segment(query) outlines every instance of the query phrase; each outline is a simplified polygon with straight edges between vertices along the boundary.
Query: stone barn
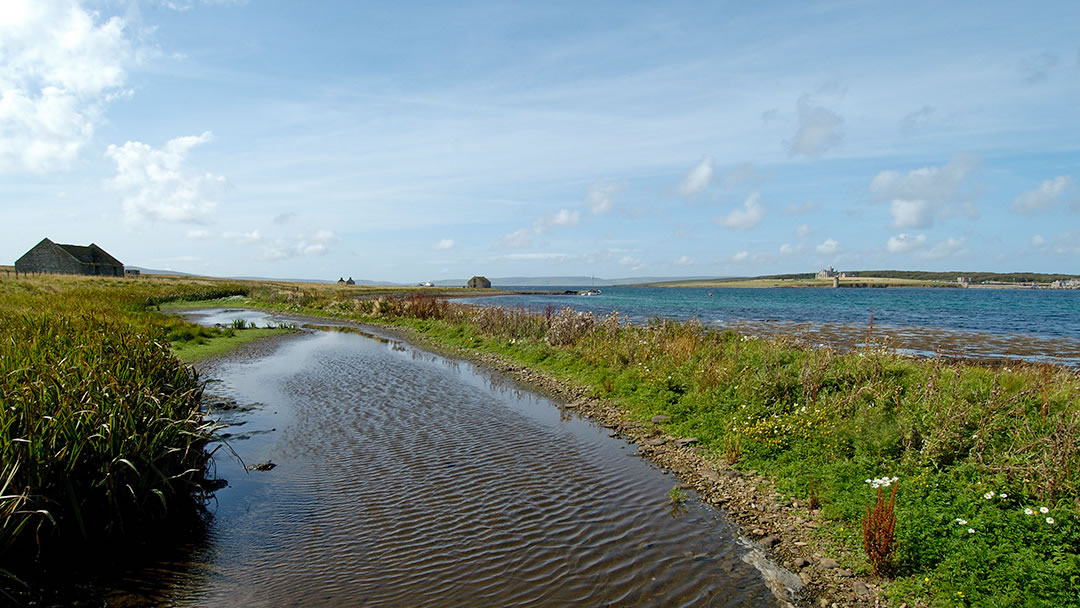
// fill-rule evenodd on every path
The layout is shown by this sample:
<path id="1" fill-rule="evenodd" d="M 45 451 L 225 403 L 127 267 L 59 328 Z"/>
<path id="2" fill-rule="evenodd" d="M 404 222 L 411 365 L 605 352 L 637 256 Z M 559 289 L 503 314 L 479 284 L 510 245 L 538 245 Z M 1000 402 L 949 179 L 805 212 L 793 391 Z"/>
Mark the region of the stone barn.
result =
<path id="1" fill-rule="evenodd" d="M 491 283 L 486 277 L 480 276 L 473 276 L 467 283 L 466 287 L 471 288 L 491 288 Z"/>
<path id="2" fill-rule="evenodd" d="M 124 265 L 94 243 L 84 246 L 54 243 L 49 238 L 45 238 L 15 262 L 15 270 L 20 273 L 55 273 L 121 277 L 125 275 Z"/>

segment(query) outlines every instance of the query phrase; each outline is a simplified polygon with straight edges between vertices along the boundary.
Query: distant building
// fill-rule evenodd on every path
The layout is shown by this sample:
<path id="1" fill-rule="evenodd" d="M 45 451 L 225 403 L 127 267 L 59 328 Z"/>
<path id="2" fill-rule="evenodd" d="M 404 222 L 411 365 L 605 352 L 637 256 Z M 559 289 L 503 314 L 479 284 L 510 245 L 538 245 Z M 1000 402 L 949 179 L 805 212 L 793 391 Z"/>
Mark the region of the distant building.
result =
<path id="1" fill-rule="evenodd" d="M 355 282 L 350 275 L 349 280 L 339 277 L 337 284 L 340 286 L 348 286 L 355 285 Z"/>
<path id="2" fill-rule="evenodd" d="M 491 283 L 486 277 L 480 276 L 473 276 L 467 283 L 466 287 L 471 288 L 491 288 Z"/>
<path id="3" fill-rule="evenodd" d="M 336 283 L 340 286 L 344 286 L 346 283 L 344 278 L 343 277 L 339 277 L 339 279 Z"/>
<path id="4" fill-rule="evenodd" d="M 956 281 L 960 287 L 964 287 L 965 288 L 970 287 L 971 281 L 970 277 L 966 277 L 960 276 L 962 277 L 957 277 Z"/>
<path id="5" fill-rule="evenodd" d="M 138 276 L 142 273 L 139 269 L 131 268 L 127 268 L 124 273 L 128 276 Z"/>
<path id="6" fill-rule="evenodd" d="M 840 272 L 839 277 L 840 278 L 856 278 L 859 276 L 858 272 L 854 272 L 849 271 L 845 272 Z"/>
<path id="7" fill-rule="evenodd" d="M 831 267 L 830 268 L 821 270 L 816 273 L 816 278 L 820 280 L 835 278 L 840 276 L 840 273 Z"/>
<path id="8" fill-rule="evenodd" d="M 1050 289 L 1080 289 L 1080 280 L 1076 279 L 1067 279 L 1063 280 L 1056 280 L 1050 283 Z"/>
<path id="9" fill-rule="evenodd" d="M 49 238 L 45 238 L 15 262 L 15 271 L 22 273 L 47 273 L 76 274 L 100 276 L 124 276 L 125 272 L 123 264 L 95 244 L 84 246 L 54 243 Z"/>
<path id="10" fill-rule="evenodd" d="M 352 286 L 356 284 L 352 277 L 351 276 L 346 280 L 345 284 L 348 286 Z"/>

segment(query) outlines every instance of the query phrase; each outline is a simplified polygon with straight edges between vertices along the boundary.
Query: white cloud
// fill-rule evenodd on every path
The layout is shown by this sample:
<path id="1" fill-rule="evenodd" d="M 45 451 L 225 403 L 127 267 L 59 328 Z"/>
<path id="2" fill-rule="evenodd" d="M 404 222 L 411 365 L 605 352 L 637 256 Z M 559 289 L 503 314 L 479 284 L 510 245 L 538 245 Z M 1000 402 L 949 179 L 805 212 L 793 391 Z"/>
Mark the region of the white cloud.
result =
<path id="1" fill-rule="evenodd" d="M 206 221 L 217 203 L 211 199 L 227 184 L 225 178 L 211 173 L 197 174 L 185 171 L 184 164 L 190 150 L 212 139 L 210 131 L 198 136 L 179 137 L 171 140 L 160 150 L 143 143 L 130 141 L 121 146 L 109 145 L 105 154 L 117 164 L 117 175 L 111 182 L 112 187 L 127 194 L 122 203 L 125 221 L 131 224 L 143 221 L 200 222 Z"/>
<path id="2" fill-rule="evenodd" d="M 825 255 L 833 255 L 839 253 L 841 250 L 840 244 L 834 239 L 828 239 L 816 247 L 816 251 L 820 254 Z"/>
<path id="3" fill-rule="evenodd" d="M 683 179 L 678 189 L 679 193 L 685 196 L 693 196 L 701 192 L 708 187 L 714 176 L 713 159 L 709 156 L 705 156 Z"/>
<path id="4" fill-rule="evenodd" d="M 437 250 L 449 250 L 453 248 L 456 242 L 453 239 L 443 238 L 433 246 Z"/>
<path id="5" fill-rule="evenodd" d="M 543 233 L 554 227 L 563 227 L 577 225 L 581 213 L 577 210 L 571 211 L 567 209 L 563 209 L 552 215 L 539 218 L 534 222 L 534 231 L 539 234 Z"/>
<path id="6" fill-rule="evenodd" d="M 789 255 L 793 253 L 794 249 L 792 245 L 787 243 L 785 243 L 779 246 L 779 252 L 784 255 Z"/>
<path id="7" fill-rule="evenodd" d="M 800 155 L 813 158 L 820 157 L 823 153 L 839 144 L 843 138 L 843 119 L 835 113 L 823 107 L 812 105 L 808 96 L 804 95 L 797 102 L 799 126 L 792 141 L 788 142 L 788 151 L 791 156 Z"/>
<path id="8" fill-rule="evenodd" d="M 758 225 L 766 214 L 766 208 L 761 205 L 759 201 L 759 194 L 755 192 L 749 195 L 744 202 L 743 208 L 734 210 L 723 218 L 717 218 L 717 223 L 721 226 L 727 228 L 743 230 L 748 230 L 753 228 Z"/>
<path id="9" fill-rule="evenodd" d="M 642 266 L 641 260 L 639 259 L 628 256 L 624 256 L 618 262 L 620 265 L 629 267 L 633 270 L 639 270 Z"/>
<path id="10" fill-rule="evenodd" d="M 208 239 L 210 235 L 209 231 L 202 229 L 187 230 L 186 236 L 191 239 L 199 240 L 203 240 Z"/>
<path id="11" fill-rule="evenodd" d="M 927 238 L 925 234 L 911 235 L 904 233 L 888 238 L 887 249 L 890 253 L 907 253 L 919 248 L 926 242 Z"/>
<path id="12" fill-rule="evenodd" d="M 1037 234 L 1032 237 L 1031 242 L 1032 247 L 1039 248 L 1045 245 L 1045 240 L 1043 236 Z"/>
<path id="13" fill-rule="evenodd" d="M 922 229 L 929 228 L 933 222 L 933 209 L 927 200 L 912 200 L 894 199 L 890 204 L 890 213 L 893 217 L 893 227 L 900 229 Z"/>
<path id="14" fill-rule="evenodd" d="M 681 256 L 681 257 L 674 261 L 674 265 L 685 266 L 693 265 L 694 261 L 686 255 Z"/>
<path id="15" fill-rule="evenodd" d="M 125 21 L 116 17 L 102 21 L 96 13 L 85 10 L 74 0 L 4 0 L 0 10 L 0 172 L 30 171 L 39 173 L 66 168 L 77 158 L 81 150 L 91 139 L 109 100 L 125 94 L 126 67 L 134 61 L 134 53 L 125 33 Z"/>
<path id="16" fill-rule="evenodd" d="M 515 249 L 526 248 L 532 246 L 532 232 L 527 229 L 521 229 L 503 236 L 499 241 L 499 245 L 504 248 Z"/>
<path id="17" fill-rule="evenodd" d="M 261 237 L 257 229 L 249 232 L 233 232 L 229 231 L 223 232 L 221 236 L 225 240 L 240 244 L 246 244 L 259 241 Z"/>
<path id="18" fill-rule="evenodd" d="M 734 254 L 732 258 L 734 262 L 742 262 L 746 260 L 750 257 L 750 253 L 744 250 L 738 252 Z"/>
<path id="19" fill-rule="evenodd" d="M 967 240 L 963 238 L 949 238 L 935 244 L 931 249 L 921 254 L 921 257 L 928 259 L 938 259 L 966 255 L 967 251 L 963 248 Z"/>
<path id="20" fill-rule="evenodd" d="M 596 215 L 600 215 L 606 213 L 612 209 L 616 195 L 622 188 L 622 184 L 597 182 L 590 186 L 589 190 L 586 196 L 586 201 L 592 213 Z"/>
<path id="21" fill-rule="evenodd" d="M 1042 182 L 1037 188 L 1025 192 L 1020 195 L 1012 202 L 1011 209 L 1019 213 L 1028 214 L 1034 214 L 1055 204 L 1064 192 L 1070 188 L 1073 182 L 1072 177 L 1063 175 Z"/>
<path id="22" fill-rule="evenodd" d="M 260 256 L 265 260 L 276 261 L 293 258 L 317 256 L 326 254 L 330 246 L 339 240 L 336 234 L 328 230 L 320 230 L 312 235 L 298 235 L 293 241 L 289 242 L 279 239 L 264 246 Z"/>
<path id="23" fill-rule="evenodd" d="M 890 213 L 893 217 L 893 226 L 897 228 L 910 228 L 921 229 L 930 227 L 937 218 L 958 215 L 974 218 L 977 214 L 971 201 L 965 199 L 961 189 L 977 168 L 978 162 L 974 157 L 967 155 L 957 155 L 942 167 L 926 167 L 913 170 L 905 174 L 890 170 L 880 172 L 872 180 L 869 187 L 876 201 L 891 200 Z"/>
<path id="24" fill-rule="evenodd" d="M 810 227 L 806 224 L 799 224 L 794 231 L 795 236 L 801 238 L 807 236 L 811 231 Z"/>
<path id="25" fill-rule="evenodd" d="M 902 199 L 944 200 L 952 198 L 962 184 L 977 168 L 978 162 L 974 157 L 967 155 L 956 155 L 943 167 L 926 167 L 913 170 L 904 175 L 896 171 L 889 170 L 878 173 L 871 181 L 870 190 L 875 196 L 875 200 Z"/>

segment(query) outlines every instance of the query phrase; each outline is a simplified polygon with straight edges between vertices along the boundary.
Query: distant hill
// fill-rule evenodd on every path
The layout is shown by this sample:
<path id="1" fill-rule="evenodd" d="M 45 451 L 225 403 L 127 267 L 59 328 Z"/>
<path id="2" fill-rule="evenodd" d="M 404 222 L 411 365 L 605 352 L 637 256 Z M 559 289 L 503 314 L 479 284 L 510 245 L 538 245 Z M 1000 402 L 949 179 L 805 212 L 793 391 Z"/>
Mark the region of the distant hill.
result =
<path id="1" fill-rule="evenodd" d="M 959 271 L 933 272 L 927 271 L 868 270 L 852 271 L 859 277 L 871 278 L 869 277 L 931 281 L 955 282 L 958 277 L 968 277 L 972 283 L 992 282 L 1009 283 L 1048 283 L 1058 280 L 1064 280 L 1078 277 L 1073 275 L 1038 273 L 1006 273 Z M 778 280 L 813 279 L 816 273 L 798 273 L 796 274 L 766 275 L 752 278 Z"/>

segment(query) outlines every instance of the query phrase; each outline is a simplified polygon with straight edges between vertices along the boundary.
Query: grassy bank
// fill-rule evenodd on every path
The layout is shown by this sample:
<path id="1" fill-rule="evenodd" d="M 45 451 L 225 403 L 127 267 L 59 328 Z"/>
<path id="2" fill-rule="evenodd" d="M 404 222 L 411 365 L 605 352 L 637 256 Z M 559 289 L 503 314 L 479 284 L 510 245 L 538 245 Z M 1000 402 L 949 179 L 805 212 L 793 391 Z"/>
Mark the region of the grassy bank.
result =
<path id="1" fill-rule="evenodd" d="M 523 310 L 468 309 L 421 296 L 360 301 L 314 297 L 301 302 L 280 290 L 254 289 L 251 302 L 282 309 L 410 327 L 430 339 L 457 347 L 498 354 L 549 373 L 619 403 L 633 419 L 644 421 L 663 414 L 665 431 L 694 438 L 712 456 L 769 475 L 783 492 L 804 502 L 816 501 L 831 524 L 821 529 L 822 542 L 846 549 L 846 565 L 869 577 L 873 569 L 864 552 L 863 522 L 881 479 L 897 477 L 895 550 L 881 566 L 893 605 L 975 606 L 1074 605 L 1080 597 L 1080 526 L 1077 521 L 1080 480 L 1080 379 L 1073 370 L 1030 364 L 989 367 L 975 363 L 912 359 L 876 347 L 847 353 L 709 329 L 697 324 L 658 321 L 635 327 L 613 315 L 605 318 L 563 310 L 532 314 Z"/>
<path id="2" fill-rule="evenodd" d="M 25 571 L 35 558 L 50 559 L 69 552 L 138 537 L 176 518 L 197 512 L 205 498 L 207 455 L 205 448 L 214 430 L 199 411 L 202 386 L 196 374 L 170 353 L 168 338 L 202 331 L 188 323 L 150 310 L 160 301 L 174 299 L 205 299 L 245 292 L 241 286 L 195 281 L 162 281 L 44 276 L 0 281 L 0 560 L 7 569 Z"/>

